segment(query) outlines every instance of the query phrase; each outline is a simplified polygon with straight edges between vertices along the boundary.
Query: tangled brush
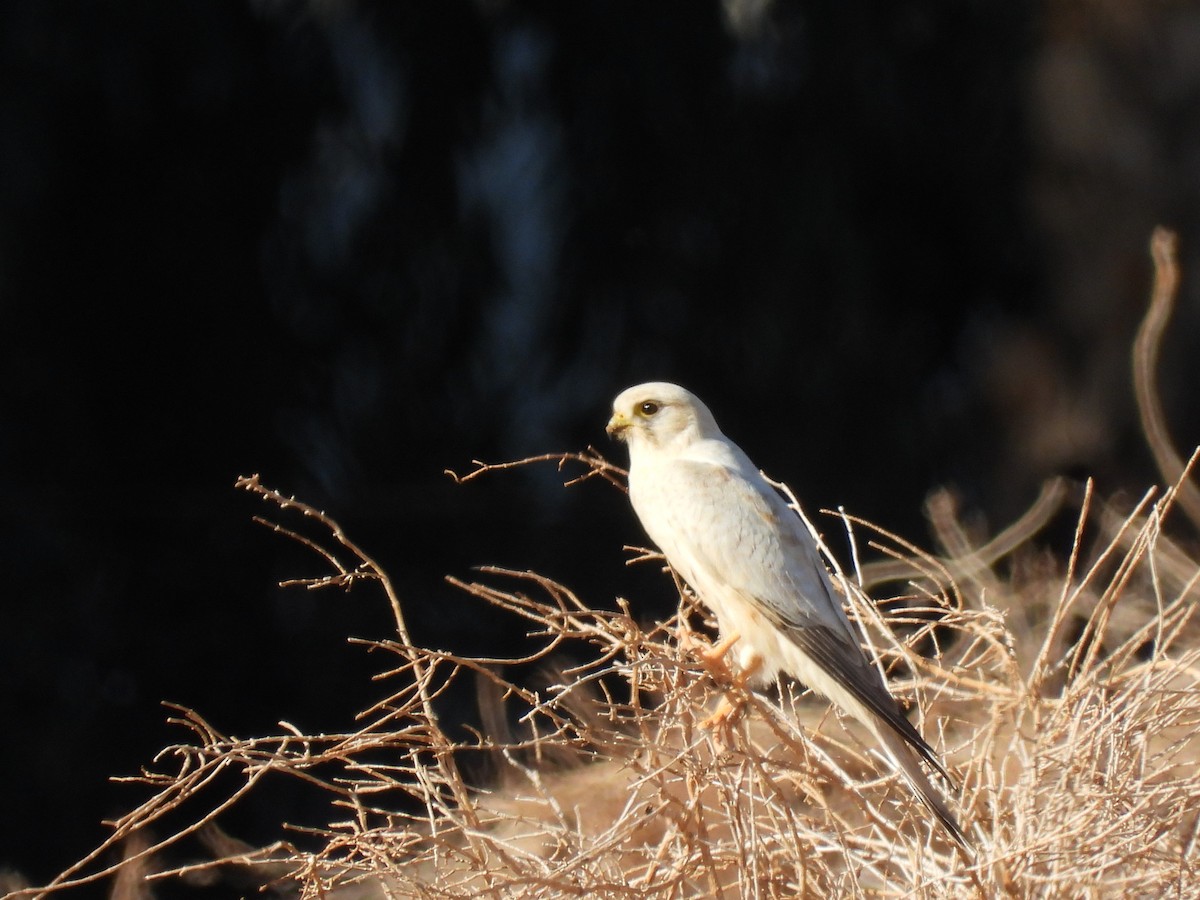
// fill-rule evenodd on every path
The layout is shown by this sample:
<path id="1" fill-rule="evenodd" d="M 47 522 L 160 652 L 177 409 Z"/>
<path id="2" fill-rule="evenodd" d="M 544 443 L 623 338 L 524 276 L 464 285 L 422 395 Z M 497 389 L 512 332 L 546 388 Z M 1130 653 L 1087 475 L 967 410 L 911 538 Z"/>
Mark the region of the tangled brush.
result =
<path id="1" fill-rule="evenodd" d="M 265 523 L 325 559 L 329 575 L 287 583 L 311 589 L 381 587 L 394 614 L 396 635 L 369 644 L 393 661 L 379 676 L 390 696 L 361 713 L 353 733 L 307 735 L 283 722 L 275 735 L 241 740 L 222 733 L 193 710 L 175 710 L 186 736 L 134 779 L 150 796 L 113 825 L 109 840 L 49 885 L 11 891 L 13 900 L 113 878 L 113 895 L 134 900 L 165 878 L 194 882 L 228 875 L 302 897 L 755 897 L 834 896 L 974 897 L 1193 896 L 1200 892 L 1200 628 L 1194 620 L 1200 564 L 1163 531 L 1177 506 L 1197 525 L 1190 470 L 1168 446 L 1153 403 L 1142 402 L 1148 432 L 1171 486 L 1119 511 L 1086 486 L 1053 481 L 1023 519 L 993 538 L 964 526 L 950 493 L 935 493 L 929 503 L 936 555 L 841 512 L 821 521 L 846 535 L 854 565 L 838 575 L 847 603 L 892 686 L 963 787 L 954 800 L 978 853 L 970 862 L 955 852 L 891 770 L 868 757 L 854 726 L 792 684 L 766 695 L 715 682 L 694 651 L 711 630 L 684 587 L 676 616 L 661 624 L 641 621 L 623 599 L 607 610 L 592 609 L 567 587 L 534 573 L 484 568 L 475 582 L 451 581 L 468 595 L 525 620 L 537 648 L 520 659 L 471 657 L 417 646 L 409 636 L 399 595 L 384 571 L 325 514 L 247 477 L 237 482 L 271 507 Z M 330 799 L 329 824 L 304 833 L 311 850 L 285 839 L 264 849 L 244 846 L 218 829 L 219 817 L 269 775 L 290 777 Z M 442 722 L 439 697 L 466 677 L 476 681 L 485 727 L 465 737 Z M 736 693 L 746 712 L 727 730 L 707 731 L 698 724 L 725 691 Z M 620 486 L 622 471 L 592 451 L 549 458 Z M 1075 516 L 1068 546 L 1039 550 L 1033 536 L 1065 509 Z M 205 842 L 214 859 L 165 868 L 166 850 L 191 837 Z M 1151 369 L 1158 338 L 1150 328 L 1139 338 L 1138 365 Z M 486 779 L 465 775 L 467 757 L 489 760 Z M 534 686 L 515 677 L 540 663 L 545 679 Z M 481 465 L 463 481 L 505 468 Z M 184 813 L 186 825 L 152 836 Z"/>

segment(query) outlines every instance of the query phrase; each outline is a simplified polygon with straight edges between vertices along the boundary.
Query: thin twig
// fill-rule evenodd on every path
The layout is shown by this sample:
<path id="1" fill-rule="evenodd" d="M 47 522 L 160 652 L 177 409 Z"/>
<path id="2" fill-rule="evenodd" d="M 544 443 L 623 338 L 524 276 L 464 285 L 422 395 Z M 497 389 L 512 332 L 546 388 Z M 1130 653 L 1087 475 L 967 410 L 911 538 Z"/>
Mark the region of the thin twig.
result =
<path id="1" fill-rule="evenodd" d="M 488 473 L 510 469 L 543 462 L 556 462 L 560 472 L 568 462 L 581 463 L 587 467 L 587 471 L 581 475 L 566 481 L 564 486 L 570 486 L 597 476 L 602 478 L 620 489 L 626 492 L 628 471 L 607 461 L 594 447 L 590 446 L 583 452 L 548 453 L 502 463 L 485 463 L 479 460 L 471 461 L 476 468 L 462 477 L 449 468 L 443 471 L 458 484 L 464 484 Z"/>

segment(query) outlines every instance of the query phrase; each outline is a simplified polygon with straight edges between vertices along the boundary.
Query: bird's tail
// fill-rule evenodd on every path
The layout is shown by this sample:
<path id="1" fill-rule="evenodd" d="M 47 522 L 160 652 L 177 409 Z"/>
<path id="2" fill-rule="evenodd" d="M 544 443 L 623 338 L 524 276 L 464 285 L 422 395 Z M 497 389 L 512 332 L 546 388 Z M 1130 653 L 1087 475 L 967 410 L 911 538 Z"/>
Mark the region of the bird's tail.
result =
<path id="1" fill-rule="evenodd" d="M 917 755 L 904 737 L 897 732 L 887 723 L 873 716 L 872 729 L 894 766 L 904 777 L 924 805 L 930 810 L 957 845 L 970 857 L 974 857 L 974 849 L 967 836 L 947 804 L 942 794 L 931 782 Z"/>

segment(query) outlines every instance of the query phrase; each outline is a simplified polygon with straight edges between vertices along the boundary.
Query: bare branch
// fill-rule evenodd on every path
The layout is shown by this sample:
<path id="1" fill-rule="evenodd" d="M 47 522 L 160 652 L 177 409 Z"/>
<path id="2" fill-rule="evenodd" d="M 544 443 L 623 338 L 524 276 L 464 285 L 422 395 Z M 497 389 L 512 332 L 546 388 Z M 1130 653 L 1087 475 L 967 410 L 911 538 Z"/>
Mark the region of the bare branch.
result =
<path id="1" fill-rule="evenodd" d="M 581 463 L 587 467 L 587 472 L 564 482 L 567 487 L 598 476 L 626 492 L 628 471 L 609 462 L 593 447 L 589 446 L 586 451 L 579 453 L 547 453 L 514 461 L 489 464 L 476 459 L 471 462 L 477 469 L 462 476 L 449 469 L 444 470 L 445 474 L 452 478 L 457 484 L 463 484 L 490 472 L 505 470 L 543 462 L 556 462 L 560 472 L 568 462 Z"/>
<path id="2" fill-rule="evenodd" d="M 1177 261 L 1177 235 L 1172 231 L 1160 226 L 1152 234 L 1150 247 L 1155 269 L 1155 277 L 1149 307 L 1136 336 L 1133 352 L 1133 375 L 1135 392 L 1144 432 L 1162 476 L 1167 483 L 1178 483 L 1178 502 L 1195 527 L 1200 528 L 1200 489 L 1192 482 L 1183 478 L 1185 469 L 1184 462 L 1170 437 L 1157 385 L 1157 369 L 1162 340 L 1177 296 L 1180 279 Z"/>

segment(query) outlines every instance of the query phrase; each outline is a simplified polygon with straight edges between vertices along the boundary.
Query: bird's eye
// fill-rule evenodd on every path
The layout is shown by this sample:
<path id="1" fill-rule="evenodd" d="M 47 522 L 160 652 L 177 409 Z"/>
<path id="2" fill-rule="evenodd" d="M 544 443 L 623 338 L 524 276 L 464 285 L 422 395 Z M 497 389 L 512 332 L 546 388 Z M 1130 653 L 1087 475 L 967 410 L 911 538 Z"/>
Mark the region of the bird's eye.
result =
<path id="1" fill-rule="evenodd" d="M 653 416 L 660 408 L 658 403 L 651 401 L 646 401 L 640 405 L 640 411 L 643 416 Z"/>

